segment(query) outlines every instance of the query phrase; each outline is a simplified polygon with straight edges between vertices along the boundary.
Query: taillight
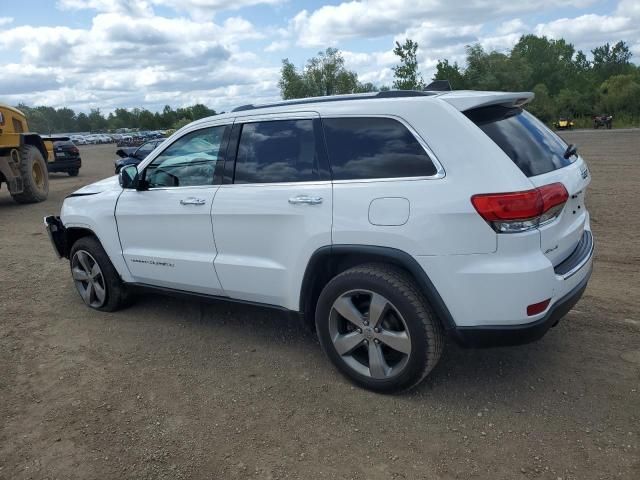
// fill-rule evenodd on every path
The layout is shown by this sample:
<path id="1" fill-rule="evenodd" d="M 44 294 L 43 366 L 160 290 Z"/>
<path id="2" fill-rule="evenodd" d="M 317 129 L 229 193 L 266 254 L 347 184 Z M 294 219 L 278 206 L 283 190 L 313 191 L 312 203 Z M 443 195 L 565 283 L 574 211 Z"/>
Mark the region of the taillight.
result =
<path id="1" fill-rule="evenodd" d="M 79 154 L 79 150 L 76 146 L 72 146 L 71 148 L 70 146 L 70 151 L 75 154 Z"/>
<path id="2" fill-rule="evenodd" d="M 551 221 L 558 217 L 568 198 L 568 192 L 562 183 L 554 183 L 526 191 L 490 194 L 479 194 L 471 197 L 472 204 L 485 221 L 498 233 L 510 233 L 521 232 L 529 230 Z"/>

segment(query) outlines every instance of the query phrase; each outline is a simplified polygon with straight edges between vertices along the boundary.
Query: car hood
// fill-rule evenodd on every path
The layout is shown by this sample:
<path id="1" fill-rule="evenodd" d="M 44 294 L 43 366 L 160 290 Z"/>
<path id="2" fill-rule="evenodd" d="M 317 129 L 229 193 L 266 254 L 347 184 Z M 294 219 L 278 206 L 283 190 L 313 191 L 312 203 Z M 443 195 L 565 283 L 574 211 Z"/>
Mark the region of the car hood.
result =
<path id="1" fill-rule="evenodd" d="M 112 190 L 121 190 L 122 188 L 119 183 L 118 175 L 116 175 L 91 184 L 87 185 L 72 193 L 71 196 L 76 196 L 97 194 L 105 191 Z"/>

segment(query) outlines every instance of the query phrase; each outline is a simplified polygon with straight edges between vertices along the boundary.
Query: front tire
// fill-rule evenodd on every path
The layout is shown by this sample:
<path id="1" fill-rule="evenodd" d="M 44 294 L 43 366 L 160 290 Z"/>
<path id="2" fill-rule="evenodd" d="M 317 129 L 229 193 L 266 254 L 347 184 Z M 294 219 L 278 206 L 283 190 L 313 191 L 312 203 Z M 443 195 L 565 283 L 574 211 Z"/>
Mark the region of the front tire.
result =
<path id="1" fill-rule="evenodd" d="M 389 265 L 369 264 L 352 268 L 336 276 L 325 286 L 318 300 L 316 311 L 316 327 L 320 342 L 326 354 L 338 370 L 359 386 L 375 391 L 391 393 L 409 389 L 419 384 L 436 365 L 441 355 L 444 341 L 440 324 L 433 314 L 427 301 L 414 282 L 404 271 Z"/>
<path id="2" fill-rule="evenodd" d="M 74 243 L 69 256 L 72 277 L 77 290 L 85 304 L 92 309 L 110 312 L 120 309 L 128 303 L 129 295 L 126 288 L 112 264 L 108 256 L 99 242 L 95 237 L 83 237 Z"/>

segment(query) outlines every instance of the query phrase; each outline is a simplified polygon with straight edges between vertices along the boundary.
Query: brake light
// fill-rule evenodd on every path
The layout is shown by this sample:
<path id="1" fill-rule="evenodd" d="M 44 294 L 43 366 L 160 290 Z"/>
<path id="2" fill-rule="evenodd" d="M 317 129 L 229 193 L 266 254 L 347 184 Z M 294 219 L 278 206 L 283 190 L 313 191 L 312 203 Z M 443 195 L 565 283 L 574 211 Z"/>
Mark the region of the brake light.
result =
<path id="1" fill-rule="evenodd" d="M 567 191 L 562 183 L 554 183 L 526 191 L 490 194 L 479 194 L 471 197 L 471 201 L 474 207 L 487 223 L 498 233 L 513 233 L 526 231 L 552 221 L 559 216 L 569 196 Z"/>
<path id="2" fill-rule="evenodd" d="M 70 149 L 71 152 L 75 154 L 79 154 L 79 150 L 76 146 L 72 146 Z"/>

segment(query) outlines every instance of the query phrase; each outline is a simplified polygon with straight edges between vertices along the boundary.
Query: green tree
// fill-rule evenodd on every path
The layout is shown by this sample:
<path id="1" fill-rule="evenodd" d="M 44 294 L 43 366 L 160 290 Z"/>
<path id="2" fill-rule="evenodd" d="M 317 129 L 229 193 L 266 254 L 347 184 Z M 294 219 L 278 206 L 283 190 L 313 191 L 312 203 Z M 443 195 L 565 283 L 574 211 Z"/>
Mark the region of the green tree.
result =
<path id="1" fill-rule="evenodd" d="M 545 84 L 538 84 L 533 88 L 533 92 L 535 95 L 533 102 L 527 107 L 529 111 L 545 122 L 549 122 L 555 119 L 557 114 L 555 105 L 549 94 L 548 89 Z"/>
<path id="2" fill-rule="evenodd" d="M 215 115 L 217 113 L 213 110 L 202 104 L 195 104 L 189 108 L 191 115 L 190 117 L 193 121 Z"/>
<path id="3" fill-rule="evenodd" d="M 574 46 L 562 39 L 557 40 L 549 39 L 544 36 L 540 37 L 533 35 L 523 35 L 513 48 L 510 55 L 512 61 L 520 60 L 522 66 L 526 64 L 528 77 L 523 87 L 527 89 L 539 84 L 545 84 L 551 95 L 555 95 L 562 89 L 569 86 L 575 72 L 575 65 L 573 59 L 575 51 Z"/>
<path id="4" fill-rule="evenodd" d="M 603 112 L 614 114 L 627 113 L 635 117 L 640 116 L 640 79 L 637 75 L 630 74 L 626 75 L 613 75 L 600 85 L 600 96 L 598 104 L 598 109 Z"/>
<path id="5" fill-rule="evenodd" d="M 419 71 L 419 67 L 417 59 L 417 55 L 418 43 L 410 39 L 406 39 L 403 45 L 396 41 L 393 53 L 400 58 L 400 64 L 393 67 L 394 79 L 393 88 L 404 90 L 423 90 L 425 86 L 423 79 Z"/>
<path id="6" fill-rule="evenodd" d="M 453 90 L 454 89 L 466 89 L 466 84 L 464 76 L 457 62 L 450 64 L 448 60 L 444 59 L 445 60 L 439 60 L 436 66 L 436 72 L 433 77 L 433 80 L 448 80 Z"/>
<path id="7" fill-rule="evenodd" d="M 76 120 L 76 128 L 74 128 L 74 131 L 81 132 L 89 132 L 91 129 L 91 125 L 90 121 L 88 117 L 85 113 L 82 112 L 77 115 Z"/>
<path id="8" fill-rule="evenodd" d="M 603 81 L 611 76 L 616 75 L 630 74 L 635 70 L 630 62 L 632 55 L 628 46 L 625 42 L 619 41 L 612 47 L 607 43 L 592 50 L 593 58 L 593 68 L 597 81 Z"/>
<path id="9" fill-rule="evenodd" d="M 365 91 L 370 91 L 375 87 L 371 84 L 361 84 L 358 80 L 357 74 L 346 69 L 344 59 L 339 50 L 334 48 L 328 48 L 324 51 L 319 52 L 317 56 L 308 60 L 304 69 L 300 73 L 288 59 L 283 59 L 279 84 L 283 99 L 288 99 L 354 93 Z"/>
<path id="10" fill-rule="evenodd" d="M 95 108 L 90 110 L 88 117 L 89 122 L 91 131 L 101 131 L 107 129 L 107 121 L 101 113 L 99 108 Z"/>

